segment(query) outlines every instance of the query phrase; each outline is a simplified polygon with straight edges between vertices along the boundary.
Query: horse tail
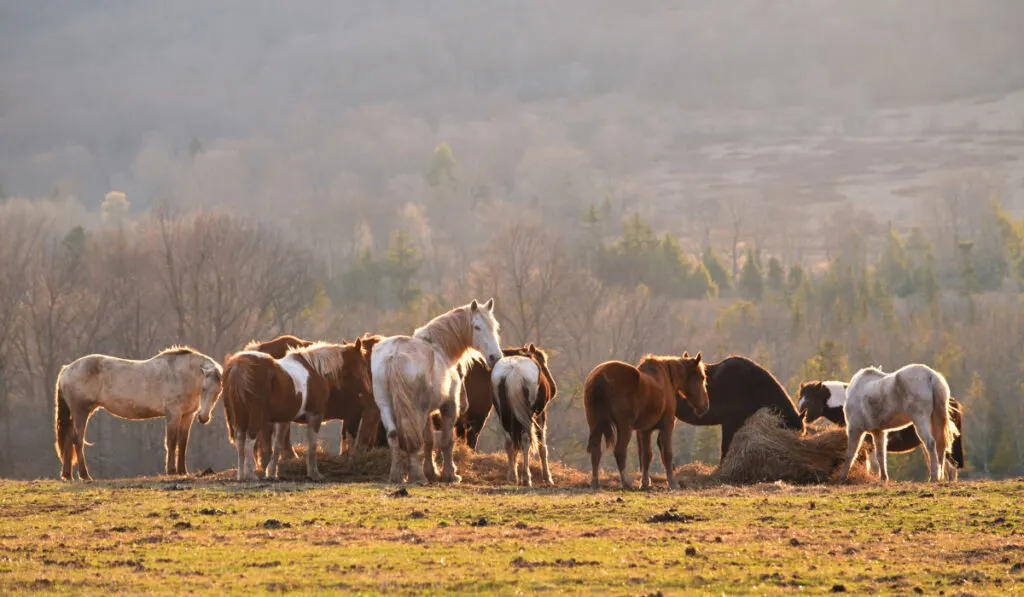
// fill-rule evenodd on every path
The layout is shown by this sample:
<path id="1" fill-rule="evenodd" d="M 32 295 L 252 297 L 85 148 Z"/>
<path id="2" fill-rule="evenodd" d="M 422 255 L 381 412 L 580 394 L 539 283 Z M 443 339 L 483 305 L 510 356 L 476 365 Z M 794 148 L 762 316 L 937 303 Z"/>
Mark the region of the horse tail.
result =
<path id="1" fill-rule="evenodd" d="M 954 422 L 953 407 L 951 403 L 950 389 L 946 381 L 936 373 L 932 374 L 931 381 L 933 402 L 932 421 L 933 435 L 942 434 L 944 442 L 944 453 L 952 452 L 954 440 L 959 436 L 959 431 Z"/>
<path id="2" fill-rule="evenodd" d="M 593 449 L 599 449 L 602 436 L 605 440 L 607 448 L 611 448 L 616 442 L 616 432 L 610 416 L 611 405 L 609 401 L 610 388 L 608 386 L 608 382 L 603 375 L 599 374 L 591 380 L 587 380 L 584 390 L 584 402 L 587 419 L 591 430 L 586 452 L 591 453 Z"/>
<path id="3" fill-rule="evenodd" d="M 531 447 L 537 445 L 536 427 L 534 421 L 531 400 L 531 389 L 527 380 L 514 371 L 499 380 L 498 393 L 499 415 L 513 442 L 517 447 L 521 446 L 522 433 L 517 431 L 515 423 L 529 434 Z M 510 386 L 514 388 L 518 380 L 519 392 L 509 392 Z"/>
<path id="4" fill-rule="evenodd" d="M 403 372 L 398 359 L 393 356 L 385 363 L 385 386 L 391 401 L 397 429 L 399 446 L 405 452 L 413 454 L 418 452 L 423 443 L 423 435 L 425 423 L 418 414 L 414 403 L 416 388 L 411 387 Z"/>
<path id="5" fill-rule="evenodd" d="M 223 400 L 226 424 L 230 442 L 235 445 L 238 430 L 245 427 L 243 416 L 244 393 L 250 381 L 249 376 L 241 360 L 237 359 L 229 362 L 224 368 L 223 383 Z"/>
<path id="6" fill-rule="evenodd" d="M 963 469 L 966 463 L 963 436 L 963 405 L 953 397 L 949 398 L 949 409 L 950 417 L 957 429 L 958 433 L 952 444 L 952 458 L 956 463 L 958 469 Z"/>
<path id="7" fill-rule="evenodd" d="M 55 397 L 55 424 L 56 446 L 57 453 L 63 464 L 66 457 L 75 458 L 75 452 L 73 449 L 70 454 L 66 454 L 66 448 L 68 438 L 74 438 L 75 432 L 70 408 L 66 400 L 62 389 L 61 376 L 66 367 L 62 367 L 61 372 L 57 377 Z"/>

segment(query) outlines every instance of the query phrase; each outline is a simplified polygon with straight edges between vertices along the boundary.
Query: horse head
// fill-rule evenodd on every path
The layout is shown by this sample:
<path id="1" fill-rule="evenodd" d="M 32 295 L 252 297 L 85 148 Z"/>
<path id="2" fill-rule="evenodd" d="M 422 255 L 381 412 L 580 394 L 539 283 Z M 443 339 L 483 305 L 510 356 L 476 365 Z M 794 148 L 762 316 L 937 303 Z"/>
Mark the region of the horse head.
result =
<path id="1" fill-rule="evenodd" d="M 474 299 L 470 305 L 469 312 L 472 328 L 472 348 L 483 354 L 489 367 L 493 367 L 503 355 L 501 348 L 499 335 L 500 327 L 493 313 L 495 299 L 491 298 L 485 303 L 481 305 Z"/>
<path id="2" fill-rule="evenodd" d="M 676 390 L 689 405 L 699 417 L 707 413 L 710 407 L 710 403 L 707 391 L 707 377 L 701 351 L 697 353 L 695 357 L 690 357 L 688 352 L 684 352 L 683 356 L 670 362 L 669 367 L 670 375 Z"/>
<path id="3" fill-rule="evenodd" d="M 797 409 L 805 423 L 811 423 L 819 418 L 824 417 L 838 424 L 844 424 L 845 418 L 842 413 L 845 401 L 845 385 L 840 382 L 824 382 L 815 380 L 801 383 L 798 395 Z"/>
<path id="4" fill-rule="evenodd" d="M 212 410 L 221 394 L 222 388 L 222 377 L 223 371 L 220 365 L 211 359 L 205 359 L 200 367 L 203 378 L 202 383 L 200 406 L 197 417 L 201 424 L 206 424 L 210 422 Z"/>
<path id="5" fill-rule="evenodd" d="M 377 340 L 369 340 L 361 336 L 354 343 L 344 345 L 342 370 L 340 379 L 341 389 L 346 395 L 355 397 L 361 400 L 367 395 L 372 395 L 372 381 L 370 368 L 372 349 Z"/>

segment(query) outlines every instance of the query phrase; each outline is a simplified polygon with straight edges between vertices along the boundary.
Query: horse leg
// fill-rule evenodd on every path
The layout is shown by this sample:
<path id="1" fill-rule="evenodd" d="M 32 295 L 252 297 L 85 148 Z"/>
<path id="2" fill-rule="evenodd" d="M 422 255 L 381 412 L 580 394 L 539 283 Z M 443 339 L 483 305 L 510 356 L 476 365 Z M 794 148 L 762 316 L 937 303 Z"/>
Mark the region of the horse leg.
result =
<path id="1" fill-rule="evenodd" d="M 398 484 L 402 483 L 404 475 L 402 461 L 402 453 L 399 442 L 397 429 L 392 410 L 386 406 L 380 409 L 381 420 L 385 428 L 387 440 L 391 456 L 391 464 L 388 482 Z M 375 392 L 379 391 L 375 383 Z"/>
<path id="2" fill-rule="evenodd" d="M 591 485 L 592 489 L 599 489 L 599 484 L 600 460 L 601 461 L 603 440 L 602 434 L 598 432 L 596 433 L 592 429 L 588 446 L 591 457 L 592 467 L 592 474 Z"/>
<path id="3" fill-rule="evenodd" d="M 641 489 L 645 490 L 649 489 L 651 484 L 649 470 L 651 462 L 653 458 L 653 452 L 651 442 L 653 431 L 637 430 L 636 434 L 638 451 L 642 476 L 641 485 Z"/>
<path id="4" fill-rule="evenodd" d="M 848 442 L 846 459 L 840 474 L 840 481 L 847 482 L 850 469 L 862 443 L 865 431 L 861 429 L 851 427 L 848 423 L 847 430 L 847 436 Z"/>
<path id="5" fill-rule="evenodd" d="M 93 480 L 89 472 L 84 453 L 85 433 L 88 420 L 91 415 L 91 410 L 85 409 L 80 409 L 73 414 L 73 422 L 75 429 L 75 438 L 74 443 L 75 457 L 78 464 L 78 472 L 80 480 Z"/>
<path id="6" fill-rule="evenodd" d="M 319 430 L 322 420 L 322 416 L 317 415 L 311 416 L 307 413 L 306 438 L 306 446 L 307 476 L 314 481 L 321 481 L 325 477 L 318 471 L 317 460 L 317 442 Z"/>
<path id="7" fill-rule="evenodd" d="M 884 483 L 888 483 L 889 479 L 887 471 L 887 436 L 885 430 L 876 430 L 871 432 L 872 439 L 874 444 L 874 453 L 879 471 L 880 479 Z"/>
<path id="8" fill-rule="evenodd" d="M 432 483 L 439 481 L 439 476 L 434 455 L 434 431 L 431 417 L 427 417 L 423 435 L 424 442 L 423 447 L 423 471 L 427 481 Z"/>
<path id="9" fill-rule="evenodd" d="M 179 425 L 177 451 L 177 459 L 176 474 L 181 475 L 187 475 L 186 461 L 187 449 L 191 428 L 193 424 L 195 415 L 191 414 L 182 416 Z"/>
<path id="10" fill-rule="evenodd" d="M 357 450 L 367 449 L 373 447 L 376 443 L 376 436 L 381 419 L 381 414 L 378 408 L 375 406 L 371 407 L 367 407 L 363 409 L 355 444 Z"/>
<path id="11" fill-rule="evenodd" d="M 505 446 L 508 461 L 507 480 L 513 484 L 518 484 L 517 453 L 512 437 L 506 433 Z"/>
<path id="12" fill-rule="evenodd" d="M 457 473 L 456 467 L 453 454 L 454 446 L 454 429 L 457 411 L 455 403 L 450 402 L 443 404 L 440 410 L 441 414 L 441 425 L 440 438 L 443 461 L 441 480 L 448 483 L 457 483 L 461 482 L 461 478 Z"/>
<path id="13" fill-rule="evenodd" d="M 725 459 L 732 441 L 733 437 L 737 430 L 737 426 L 730 423 L 723 423 L 721 426 L 720 462 L 723 462 Z"/>
<path id="14" fill-rule="evenodd" d="M 548 450 L 546 432 L 547 432 L 546 421 L 542 418 L 539 425 L 539 452 L 544 480 L 550 486 L 554 486 L 553 478 L 550 471 L 548 460 Z"/>
<path id="15" fill-rule="evenodd" d="M 243 480 L 248 481 L 256 481 L 255 468 L 255 457 L 256 437 L 249 437 L 247 433 L 244 437 L 244 445 Z"/>
<path id="16" fill-rule="evenodd" d="M 674 429 L 675 419 L 671 417 L 661 428 L 658 433 L 658 444 L 663 466 L 666 472 L 667 481 L 670 489 L 678 489 L 679 486 L 674 473 L 674 459 L 672 447 L 672 437 Z"/>
<path id="17" fill-rule="evenodd" d="M 937 442 L 932 432 L 930 412 L 928 415 L 911 417 L 915 428 L 924 448 L 929 465 L 929 480 L 932 482 L 938 482 L 942 476 L 942 462 L 945 458 L 945 454 L 940 455 L 937 450 Z M 938 430 L 940 434 L 944 430 Z"/>
<path id="18" fill-rule="evenodd" d="M 523 439 L 521 444 L 522 448 L 522 473 L 520 479 L 524 487 L 532 487 L 532 474 L 530 468 L 530 454 L 532 450 L 532 438 L 533 436 L 532 429 L 526 428 L 523 433 Z"/>
<path id="19" fill-rule="evenodd" d="M 615 456 L 620 475 L 621 484 L 623 489 L 634 489 L 629 475 L 626 471 L 628 443 L 631 435 L 630 430 L 628 425 L 618 425 L 616 431 L 616 444 L 614 451 Z"/>
<path id="20" fill-rule="evenodd" d="M 278 423 L 272 425 L 272 431 L 270 437 L 270 442 L 272 447 L 270 457 L 264 463 L 264 477 L 269 480 L 276 480 L 278 476 L 278 467 L 283 452 L 284 444 L 284 427 L 289 423 Z"/>
<path id="21" fill-rule="evenodd" d="M 235 445 L 237 453 L 237 463 L 236 478 L 238 481 L 242 481 L 246 480 L 246 469 L 247 465 L 246 458 L 246 438 L 244 430 L 238 430 L 235 435 Z"/>
<path id="22" fill-rule="evenodd" d="M 72 466 L 75 459 L 73 450 L 75 449 L 74 433 L 67 435 L 62 446 L 62 467 L 61 478 L 65 480 L 71 480 L 73 475 Z"/>

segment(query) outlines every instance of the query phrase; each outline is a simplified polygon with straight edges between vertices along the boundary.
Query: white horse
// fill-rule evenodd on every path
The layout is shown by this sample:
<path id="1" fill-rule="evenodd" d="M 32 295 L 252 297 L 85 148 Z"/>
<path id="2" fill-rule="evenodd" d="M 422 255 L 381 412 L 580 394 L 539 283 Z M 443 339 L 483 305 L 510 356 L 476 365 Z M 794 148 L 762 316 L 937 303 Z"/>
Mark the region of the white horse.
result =
<path id="1" fill-rule="evenodd" d="M 889 375 L 874 367 L 862 369 L 853 376 L 847 389 L 844 410 L 848 440 L 847 458 L 840 477 L 845 481 L 865 434 L 871 433 L 882 481 L 888 481 L 885 432 L 914 425 L 928 456 L 930 481 L 939 481 L 945 477 L 943 463 L 958 433 L 953 417 L 949 386 L 943 376 L 925 365 L 910 364 Z"/>
<path id="2" fill-rule="evenodd" d="M 436 481 L 438 476 L 433 456 L 433 432 L 430 414 L 439 410 L 441 415 L 441 447 L 444 460 L 441 481 L 459 482 L 453 458 L 454 424 L 459 414 L 462 390 L 462 379 L 457 370 L 459 362 L 483 352 L 492 367 L 502 356 L 499 337 L 499 326 L 493 315 L 494 302 L 492 298 L 481 306 L 474 300 L 471 304 L 456 308 L 435 318 L 409 336 L 394 336 L 383 339 L 374 347 L 371 364 L 374 399 L 380 410 L 392 457 L 390 480 L 395 483 L 401 483 L 404 475 L 399 451 L 407 453 L 410 465 L 409 482 Z M 424 452 L 422 467 L 418 455 L 422 448 Z"/>
<path id="3" fill-rule="evenodd" d="M 197 412 L 199 421 L 205 425 L 220 394 L 222 373 L 221 366 L 211 358 L 187 347 L 172 347 L 145 361 L 130 360 L 98 354 L 84 356 L 61 369 L 56 382 L 55 413 L 56 449 L 62 463 L 61 478 L 71 480 L 73 463 L 77 460 L 79 477 L 84 480 L 91 480 L 84 453 L 86 426 L 91 415 L 99 407 L 122 419 L 137 420 L 166 417 L 166 474 L 186 474 L 186 452 L 191 427 Z"/>

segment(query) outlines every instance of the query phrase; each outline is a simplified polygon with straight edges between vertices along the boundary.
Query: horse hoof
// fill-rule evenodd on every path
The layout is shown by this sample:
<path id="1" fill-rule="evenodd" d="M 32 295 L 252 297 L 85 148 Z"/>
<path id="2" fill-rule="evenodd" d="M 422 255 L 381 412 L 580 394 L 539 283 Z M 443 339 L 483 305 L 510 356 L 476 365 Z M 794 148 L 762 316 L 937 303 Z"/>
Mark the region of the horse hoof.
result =
<path id="1" fill-rule="evenodd" d="M 447 483 L 457 484 L 461 482 L 463 478 L 459 475 L 453 473 L 449 475 L 442 475 L 442 482 Z"/>
<path id="2" fill-rule="evenodd" d="M 550 486 L 554 486 L 554 482 L 552 477 L 548 476 L 545 480 L 545 483 Z"/>

